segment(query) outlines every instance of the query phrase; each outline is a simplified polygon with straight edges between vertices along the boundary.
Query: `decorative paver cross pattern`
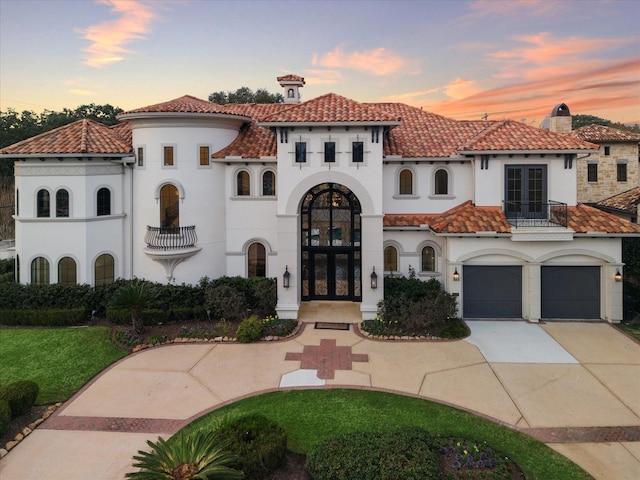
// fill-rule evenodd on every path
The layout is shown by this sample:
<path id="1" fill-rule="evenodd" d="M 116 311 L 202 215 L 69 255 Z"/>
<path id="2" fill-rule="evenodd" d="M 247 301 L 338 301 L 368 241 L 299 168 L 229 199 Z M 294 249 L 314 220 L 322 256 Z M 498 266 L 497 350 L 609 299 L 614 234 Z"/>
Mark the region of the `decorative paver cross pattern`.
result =
<path id="1" fill-rule="evenodd" d="M 368 362 L 368 354 L 353 354 L 351 346 L 336 346 L 336 339 L 322 339 L 319 346 L 305 346 L 302 353 L 294 352 L 290 352 L 286 353 L 285 360 L 296 361 L 301 361 L 300 369 L 304 369 L 317 370 L 317 375 L 319 379 L 334 379 L 336 370 L 352 370 L 352 362 Z"/>

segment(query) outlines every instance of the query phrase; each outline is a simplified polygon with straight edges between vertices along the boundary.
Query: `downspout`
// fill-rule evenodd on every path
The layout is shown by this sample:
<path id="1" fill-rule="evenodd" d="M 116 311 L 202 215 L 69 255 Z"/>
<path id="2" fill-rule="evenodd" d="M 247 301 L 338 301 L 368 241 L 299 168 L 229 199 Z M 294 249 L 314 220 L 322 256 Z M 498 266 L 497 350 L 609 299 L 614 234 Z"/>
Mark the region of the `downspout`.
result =
<path id="1" fill-rule="evenodd" d="M 132 156 L 123 157 L 122 160 L 123 167 L 130 167 L 130 174 L 129 191 L 127 196 L 129 203 L 129 214 L 127 215 L 129 218 L 129 232 L 128 237 L 129 241 L 128 250 L 126 244 L 127 240 L 123 237 L 123 250 L 126 251 L 128 259 L 129 277 L 133 279 L 133 224 L 134 226 L 133 217 L 133 177 L 134 167 L 136 160 L 135 156 L 131 155 Z"/>

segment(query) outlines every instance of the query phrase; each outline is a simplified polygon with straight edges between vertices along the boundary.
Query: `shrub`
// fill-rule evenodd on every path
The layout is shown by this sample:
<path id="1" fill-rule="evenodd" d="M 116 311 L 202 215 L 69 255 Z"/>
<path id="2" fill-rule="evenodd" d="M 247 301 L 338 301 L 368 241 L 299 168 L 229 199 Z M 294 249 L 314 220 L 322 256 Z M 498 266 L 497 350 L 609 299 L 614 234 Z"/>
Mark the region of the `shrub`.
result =
<path id="1" fill-rule="evenodd" d="M 86 323 L 90 318 L 83 307 L 76 309 L 30 309 L 0 310 L 0 324 L 14 326 L 44 326 L 48 327 L 78 325 Z"/>
<path id="2" fill-rule="evenodd" d="M 214 285 L 207 288 L 205 295 L 207 305 L 210 309 L 212 318 L 216 319 L 239 320 L 244 317 L 247 310 L 246 298 L 244 293 L 229 285 L 224 284 Z"/>
<path id="3" fill-rule="evenodd" d="M 6 401 L 11 409 L 11 418 L 16 418 L 28 412 L 35 403 L 37 397 L 39 392 L 39 387 L 35 382 L 24 380 L 10 383 L 0 388 L 0 401 Z"/>
<path id="4" fill-rule="evenodd" d="M 275 315 L 275 309 L 277 302 L 277 287 L 275 279 L 261 278 L 257 277 L 252 279 L 251 278 L 255 299 L 255 303 L 251 306 L 257 315 L 263 318 Z"/>
<path id="5" fill-rule="evenodd" d="M 219 431 L 220 436 L 224 439 L 229 441 L 229 450 L 240 457 L 239 467 L 244 473 L 247 478 L 258 480 L 264 478 L 282 465 L 285 459 L 287 438 L 285 431 L 275 423 L 261 415 L 249 415 L 223 425 Z"/>
<path id="6" fill-rule="evenodd" d="M 462 338 L 468 336 L 470 333 L 468 326 L 459 318 L 455 318 L 450 320 L 441 330 L 439 336 L 442 338 L 446 338 L 453 339 Z"/>
<path id="7" fill-rule="evenodd" d="M 255 315 L 243 320 L 238 327 L 236 334 L 237 341 L 241 343 L 249 343 L 259 341 L 263 336 L 263 322 Z"/>
<path id="8" fill-rule="evenodd" d="M 138 455 L 133 457 L 134 461 L 133 466 L 140 469 L 140 471 L 125 474 L 126 479 L 152 480 L 225 479 L 244 479 L 242 472 L 231 468 L 238 460 L 236 456 L 227 452 L 227 444 L 214 432 L 197 431 L 189 435 L 180 434 L 168 441 L 159 437 L 156 443 L 147 440 L 147 445 L 151 448 L 151 452 L 138 451 Z"/>
<path id="9" fill-rule="evenodd" d="M 9 424 L 11 419 L 11 410 L 9 405 L 6 400 L 0 399 L 0 435 L 4 434 L 8 429 Z"/>
<path id="10" fill-rule="evenodd" d="M 439 459 L 434 449 L 431 435 L 425 430 L 414 427 L 407 427 L 396 431 L 379 433 L 357 432 L 326 440 L 313 447 L 307 458 L 307 470 L 315 480 L 427 480 L 440 478 Z"/>
<path id="11" fill-rule="evenodd" d="M 285 337 L 289 335 L 294 331 L 298 324 L 298 320 L 286 319 L 280 319 L 277 315 L 268 317 L 263 320 L 263 336 L 272 336 Z"/>

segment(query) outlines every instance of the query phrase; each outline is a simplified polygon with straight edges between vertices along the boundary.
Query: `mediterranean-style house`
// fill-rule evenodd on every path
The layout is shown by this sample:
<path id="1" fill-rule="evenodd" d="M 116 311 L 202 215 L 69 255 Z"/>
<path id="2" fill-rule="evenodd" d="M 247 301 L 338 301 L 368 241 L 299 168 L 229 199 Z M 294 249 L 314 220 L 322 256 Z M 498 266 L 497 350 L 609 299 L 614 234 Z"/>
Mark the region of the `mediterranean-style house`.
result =
<path id="1" fill-rule="evenodd" d="M 412 270 L 423 280 L 434 278 L 458 298 L 460 315 L 465 318 L 600 319 L 614 322 L 622 319 L 622 237 L 640 235 L 639 226 L 577 201 L 577 165 L 597 152 L 599 145 L 513 121 L 456 121 L 400 103 L 362 103 L 331 93 L 303 102 L 299 93 L 305 83 L 303 77 L 288 75 L 277 78 L 284 91 L 285 103 L 219 105 L 188 96 L 125 112 L 113 128 L 85 119 L 4 148 L 0 155 L 15 160 L 17 279 L 23 283 L 86 283 L 97 286 L 120 277 L 193 284 L 206 276 L 265 276 L 278 278 L 278 314 L 284 318 L 296 318 L 302 301 L 341 300 L 359 303 L 363 319 L 373 318 L 383 294 L 383 275 L 406 275 Z M 561 123 L 571 119 L 562 110 L 550 120 Z"/>

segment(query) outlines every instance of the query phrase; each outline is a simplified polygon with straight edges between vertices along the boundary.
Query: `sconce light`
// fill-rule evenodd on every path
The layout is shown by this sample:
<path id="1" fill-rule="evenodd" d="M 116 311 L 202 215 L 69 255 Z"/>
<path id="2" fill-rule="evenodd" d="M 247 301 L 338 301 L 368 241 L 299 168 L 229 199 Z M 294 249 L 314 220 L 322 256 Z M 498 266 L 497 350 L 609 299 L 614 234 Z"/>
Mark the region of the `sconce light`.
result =
<path id="1" fill-rule="evenodd" d="M 460 279 L 460 275 L 457 270 L 457 267 L 456 267 L 453 274 L 453 280 L 455 281 L 459 281 Z"/>
<path id="2" fill-rule="evenodd" d="M 283 275 L 283 286 L 286 290 L 287 289 L 290 287 L 290 274 L 288 271 L 288 264 L 285 268 L 285 272 Z"/>
<path id="3" fill-rule="evenodd" d="M 375 290 L 376 288 L 377 290 L 377 275 L 375 272 L 375 266 L 374 266 L 370 277 L 371 279 L 371 289 Z"/>
<path id="4" fill-rule="evenodd" d="M 621 282 L 622 280 L 622 275 L 619 270 L 618 268 L 615 273 L 614 278 L 616 282 Z"/>

